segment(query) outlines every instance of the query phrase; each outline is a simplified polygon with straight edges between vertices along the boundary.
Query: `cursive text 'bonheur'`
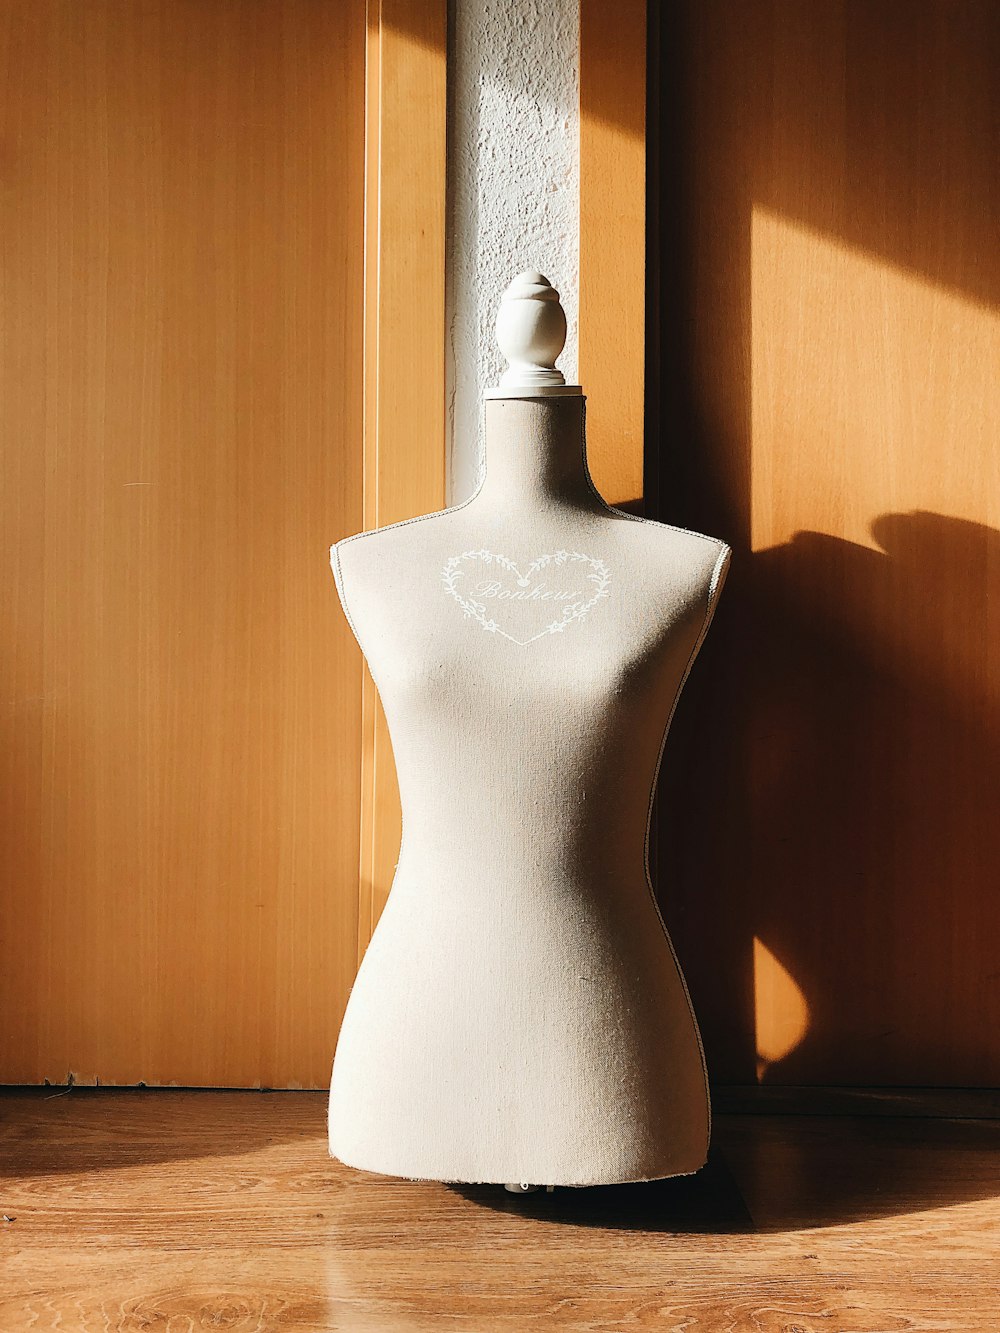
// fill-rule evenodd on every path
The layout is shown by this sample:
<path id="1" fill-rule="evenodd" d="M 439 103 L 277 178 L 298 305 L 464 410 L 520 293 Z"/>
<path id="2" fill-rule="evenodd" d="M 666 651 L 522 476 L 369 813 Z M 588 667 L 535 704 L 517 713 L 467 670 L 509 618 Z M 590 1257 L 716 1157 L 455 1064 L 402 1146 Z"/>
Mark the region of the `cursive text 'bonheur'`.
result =
<path id="1" fill-rule="evenodd" d="M 545 582 L 541 582 L 530 588 L 520 587 L 516 589 L 507 588 L 498 580 L 483 580 L 476 585 L 477 594 L 485 598 L 494 598 L 498 600 L 569 600 L 580 596 L 579 591 L 559 591 L 547 589 Z"/>

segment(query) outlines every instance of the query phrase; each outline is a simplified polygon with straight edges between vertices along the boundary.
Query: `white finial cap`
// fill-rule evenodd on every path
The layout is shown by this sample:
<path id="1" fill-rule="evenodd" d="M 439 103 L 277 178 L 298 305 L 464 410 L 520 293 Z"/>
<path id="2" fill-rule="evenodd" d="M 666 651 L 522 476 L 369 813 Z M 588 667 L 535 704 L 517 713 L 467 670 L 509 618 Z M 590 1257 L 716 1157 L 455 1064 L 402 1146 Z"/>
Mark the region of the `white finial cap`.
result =
<path id="1" fill-rule="evenodd" d="M 559 300 L 559 294 L 542 274 L 527 270 L 516 277 L 503 295 L 496 322 L 496 334 L 499 345 L 510 365 L 497 386 L 486 389 L 485 397 L 492 398 L 580 395 L 580 385 L 566 385 L 564 376 L 554 365 L 566 342 L 567 325 L 565 314 Z"/>

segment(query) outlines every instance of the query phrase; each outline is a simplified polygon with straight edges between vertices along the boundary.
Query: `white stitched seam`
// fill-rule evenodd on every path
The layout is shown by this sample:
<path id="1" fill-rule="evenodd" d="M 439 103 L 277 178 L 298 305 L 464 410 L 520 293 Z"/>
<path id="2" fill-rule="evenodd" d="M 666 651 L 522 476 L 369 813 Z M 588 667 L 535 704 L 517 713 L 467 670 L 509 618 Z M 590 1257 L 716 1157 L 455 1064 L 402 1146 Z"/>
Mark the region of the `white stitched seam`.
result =
<path id="1" fill-rule="evenodd" d="M 712 1128 L 712 1110 L 707 1063 L 700 1028 L 683 971 L 656 897 L 649 868 L 649 837 L 653 807 L 659 772 L 668 734 L 684 685 L 710 626 L 730 562 L 732 550 L 728 544 L 723 543 L 710 580 L 706 616 L 682 676 L 662 735 L 648 802 L 644 855 L 644 863 L 648 892 L 679 976 L 696 1034 L 703 1074 L 708 1112 L 708 1139 L 710 1144 Z M 586 455 L 586 406 L 584 403 L 583 464 L 588 485 L 601 504 L 610 511 L 640 522 L 657 522 L 611 507 L 597 491 L 590 473 Z M 657 525 L 716 543 L 718 539 L 670 524 Z"/>
<path id="2" fill-rule="evenodd" d="M 729 568 L 731 548 L 725 544 L 713 570 L 705 618 L 684 670 L 662 735 L 651 786 L 647 814 L 644 856 L 646 880 L 649 894 L 676 966 L 696 1033 L 703 1073 L 708 1111 L 708 1137 L 710 1143 L 712 1128 L 712 1110 L 707 1063 L 700 1028 L 684 974 L 654 891 L 649 866 L 649 837 L 653 807 L 659 773 L 667 739 L 674 715 L 689 674 L 710 626 Z"/>
<path id="3" fill-rule="evenodd" d="M 416 516 L 379 528 L 363 531 L 342 539 L 330 546 L 330 559 L 336 584 L 346 618 L 364 657 L 364 647 L 349 608 L 339 555 L 339 547 L 376 532 L 380 532 L 433 518 L 448 513 L 458 511 L 469 505 L 482 488 L 485 481 L 485 474 L 475 492 L 462 503 L 426 514 Z M 400 800 L 400 817 L 401 833 L 399 851 L 387 897 L 387 907 L 396 870 L 403 859 L 407 830 L 404 804 Z M 368 662 L 369 673 L 378 692 L 378 683 Z"/>

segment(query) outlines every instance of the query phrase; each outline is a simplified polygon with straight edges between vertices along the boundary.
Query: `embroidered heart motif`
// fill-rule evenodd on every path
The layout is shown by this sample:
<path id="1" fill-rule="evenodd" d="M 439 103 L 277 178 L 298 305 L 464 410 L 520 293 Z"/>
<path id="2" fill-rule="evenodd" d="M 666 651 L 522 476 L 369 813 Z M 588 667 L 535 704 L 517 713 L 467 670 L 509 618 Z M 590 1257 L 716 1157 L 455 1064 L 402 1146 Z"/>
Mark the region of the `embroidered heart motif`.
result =
<path id="1" fill-rule="evenodd" d="M 523 570 L 507 556 L 480 548 L 452 556 L 447 561 L 441 575 L 445 591 L 458 603 L 465 615 L 474 619 L 488 632 L 498 634 L 523 647 L 550 634 L 556 634 L 583 620 L 598 602 L 609 595 L 610 572 L 605 562 L 580 552 L 563 550 L 537 557 Z M 550 611 L 558 612 L 554 619 L 537 628 Z"/>

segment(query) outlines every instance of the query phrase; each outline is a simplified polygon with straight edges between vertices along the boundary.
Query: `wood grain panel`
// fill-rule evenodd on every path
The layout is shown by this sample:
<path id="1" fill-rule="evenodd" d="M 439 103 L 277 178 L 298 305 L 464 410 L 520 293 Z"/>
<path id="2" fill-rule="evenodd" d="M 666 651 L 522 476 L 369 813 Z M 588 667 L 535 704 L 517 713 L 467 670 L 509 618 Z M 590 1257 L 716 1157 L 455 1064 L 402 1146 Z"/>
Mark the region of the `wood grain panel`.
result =
<path id="1" fill-rule="evenodd" d="M 1000 17 L 988 4 L 723 4 L 712 1 L 665 12 L 659 56 L 661 217 L 657 257 L 662 282 L 664 433 L 657 515 L 719 533 L 737 546 L 724 603 L 675 722 L 674 759 L 661 812 L 661 846 L 671 846 L 676 879 L 664 885 L 665 905 L 704 1027 L 712 1076 L 730 1082 L 991 1086 L 1000 1081 L 1000 896 L 996 893 L 1000 833 L 994 810 L 1000 781 L 1000 332 L 997 234 Z"/>
<path id="2" fill-rule="evenodd" d="M 327 556 L 331 539 L 362 524 L 362 422 L 364 6 L 273 0 L 249 4 L 42 0 L 7 8 L 0 30 L 4 70 L 0 390 L 2 401 L 4 745 L 0 751 L 3 889 L 0 905 L 0 1080 L 324 1085 L 356 958 L 361 671 L 350 632 L 338 612 Z"/>
<path id="3" fill-rule="evenodd" d="M 643 499 L 646 289 L 646 5 L 643 0 L 622 0 L 611 6 L 596 0 L 580 0 L 580 213 L 579 374 L 587 400 L 587 459 L 597 487 L 608 502 L 641 512 Z"/>

